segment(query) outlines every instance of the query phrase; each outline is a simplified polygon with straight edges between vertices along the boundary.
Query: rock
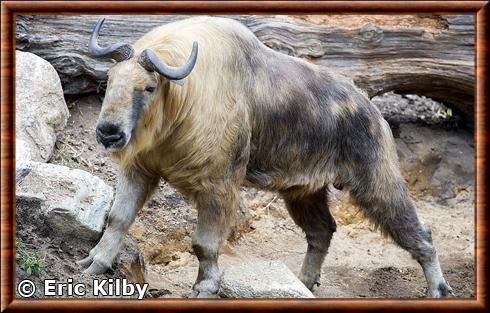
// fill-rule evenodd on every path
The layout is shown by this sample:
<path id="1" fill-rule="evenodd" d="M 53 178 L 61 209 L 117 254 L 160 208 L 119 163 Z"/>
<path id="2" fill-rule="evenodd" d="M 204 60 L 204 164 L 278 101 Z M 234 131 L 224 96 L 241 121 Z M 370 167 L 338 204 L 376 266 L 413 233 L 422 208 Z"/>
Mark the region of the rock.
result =
<path id="1" fill-rule="evenodd" d="M 29 145 L 25 141 L 20 139 L 16 139 L 16 150 L 15 155 L 16 161 L 16 185 L 30 172 L 31 168 L 31 164 L 32 154 Z"/>
<path id="2" fill-rule="evenodd" d="M 56 139 L 56 132 L 64 128 L 70 115 L 66 104 L 64 98 L 60 80 L 54 68 L 45 60 L 31 53 L 16 51 L 16 138 L 25 141 L 31 152 L 31 157 L 33 161 L 44 162 L 48 161 L 53 152 Z"/>
<path id="3" fill-rule="evenodd" d="M 224 269 L 221 279 L 221 283 L 219 293 L 220 297 L 233 298 L 314 298 L 314 295 L 306 287 L 288 268 L 282 261 L 252 261 L 250 262 L 233 264 Z"/>
<path id="4" fill-rule="evenodd" d="M 474 168 L 474 154 L 473 137 L 471 133 L 461 129 L 456 132 L 433 128 L 412 124 L 401 124 L 399 128 L 399 138 L 396 138 L 397 148 L 402 172 L 412 192 L 421 195 L 433 196 L 439 203 L 450 204 L 448 201 L 455 199 L 460 191 L 473 192 Z"/>
<path id="5" fill-rule="evenodd" d="M 401 95 L 391 92 L 372 98 L 372 102 L 379 108 L 383 116 L 393 128 L 402 123 L 416 123 L 422 125 L 427 125 L 447 129 L 453 129 L 457 128 L 459 124 L 465 124 L 458 112 L 454 112 L 442 103 L 433 100 L 424 96 L 412 95 Z"/>
<path id="6" fill-rule="evenodd" d="M 105 219 L 109 211 L 113 197 L 113 190 L 100 179 L 84 171 L 57 165 L 32 162 L 32 169 L 16 187 L 16 198 L 28 202 L 31 198 L 35 202 L 40 202 L 40 213 L 43 217 L 47 225 L 60 234 L 81 237 L 89 239 L 97 239 L 102 233 L 105 223 Z M 34 211 L 30 214 L 39 214 Z"/>
<path id="7" fill-rule="evenodd" d="M 129 240 L 125 240 L 120 250 L 118 261 L 122 272 L 132 281 L 140 284 L 144 284 L 147 280 L 146 278 L 147 274 L 146 266 L 143 254 L 139 248 L 137 243 L 134 239 L 130 238 Z"/>

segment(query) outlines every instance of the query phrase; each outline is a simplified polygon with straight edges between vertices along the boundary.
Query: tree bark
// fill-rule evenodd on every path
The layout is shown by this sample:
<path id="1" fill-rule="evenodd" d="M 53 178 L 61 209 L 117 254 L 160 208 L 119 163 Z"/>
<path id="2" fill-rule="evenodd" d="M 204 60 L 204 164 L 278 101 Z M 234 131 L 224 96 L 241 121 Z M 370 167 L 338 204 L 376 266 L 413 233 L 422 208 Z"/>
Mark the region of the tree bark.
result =
<path id="1" fill-rule="evenodd" d="M 322 65 L 348 76 L 371 97 L 389 91 L 405 94 L 425 95 L 458 109 L 468 116 L 473 117 L 474 87 L 475 80 L 474 65 L 474 19 L 472 15 L 460 16 L 433 16 L 429 17 L 401 16 L 393 23 L 393 17 L 373 18 L 364 16 L 354 16 L 323 20 L 317 16 L 227 16 L 245 24 L 264 44 L 277 51 L 305 59 L 316 64 Z M 88 56 L 87 46 L 90 35 L 98 16 L 85 16 L 63 15 L 53 16 L 41 15 L 23 16 L 18 14 L 16 37 L 17 49 L 34 53 L 50 62 L 59 73 L 66 96 L 102 91 L 105 87 L 106 73 L 111 64 Z M 181 19 L 186 16 L 159 15 L 149 16 L 136 15 L 132 16 L 109 16 L 101 32 L 100 41 L 103 46 L 118 42 L 132 43 L 149 30 L 162 24 Z M 426 24 L 427 18 L 434 23 Z"/>

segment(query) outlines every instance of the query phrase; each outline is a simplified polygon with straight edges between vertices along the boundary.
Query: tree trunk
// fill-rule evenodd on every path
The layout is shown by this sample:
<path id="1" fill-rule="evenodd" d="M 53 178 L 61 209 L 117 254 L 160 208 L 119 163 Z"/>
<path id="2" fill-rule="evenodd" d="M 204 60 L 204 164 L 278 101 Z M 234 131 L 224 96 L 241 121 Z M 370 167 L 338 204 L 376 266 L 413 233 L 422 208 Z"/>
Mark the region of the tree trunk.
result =
<path id="1" fill-rule="evenodd" d="M 454 107 L 471 117 L 473 112 L 475 74 L 474 69 L 474 19 L 472 15 L 460 16 L 238 16 L 227 16 L 241 22 L 251 29 L 262 42 L 271 48 L 283 53 L 306 59 L 313 63 L 325 66 L 352 78 L 356 84 L 367 92 L 370 97 L 389 91 L 394 91 L 399 93 L 424 95 Z M 42 15 L 24 16 L 18 15 L 16 39 L 18 49 L 36 54 L 50 62 L 59 73 L 66 96 L 98 91 L 105 89 L 106 73 L 111 63 L 91 58 L 88 54 L 87 47 L 89 37 L 98 16 L 86 16 L 64 15 L 52 16 Z M 149 30 L 159 25 L 184 18 L 185 16 L 157 15 L 151 16 L 136 15 L 132 16 L 109 16 L 101 32 L 100 41 L 103 46 L 118 42 L 132 43 Z"/>

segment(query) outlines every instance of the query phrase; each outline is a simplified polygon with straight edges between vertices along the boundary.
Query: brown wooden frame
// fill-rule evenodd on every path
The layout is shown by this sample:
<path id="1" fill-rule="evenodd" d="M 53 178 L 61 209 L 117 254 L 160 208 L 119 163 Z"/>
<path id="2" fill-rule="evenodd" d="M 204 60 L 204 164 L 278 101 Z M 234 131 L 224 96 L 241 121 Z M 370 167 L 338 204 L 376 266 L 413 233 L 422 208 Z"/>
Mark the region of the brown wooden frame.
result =
<path id="1" fill-rule="evenodd" d="M 488 1 L 290 1 L 168 1 L 164 2 L 150 1 L 129 2 L 121 1 L 73 1 L 68 3 L 61 1 L 5 1 L 1 3 L 1 211 L 1 311 L 50 311 L 59 310 L 68 311 L 101 310 L 127 311 L 141 309 L 147 311 L 178 311 L 182 310 L 225 311 L 235 309 L 260 311 L 285 310 L 296 311 L 345 310 L 359 311 L 364 310 L 395 309 L 399 311 L 409 311 L 431 309 L 439 311 L 487 311 L 489 307 L 487 290 L 488 245 L 487 236 L 489 232 L 487 206 L 487 195 L 485 184 L 487 178 L 488 120 L 488 64 L 489 58 L 488 39 L 489 27 L 488 22 L 489 8 Z M 362 14 L 413 14 L 427 13 L 450 14 L 475 14 L 476 31 L 475 142 L 476 149 L 475 167 L 475 196 L 476 212 L 475 216 L 476 274 L 476 297 L 471 299 L 321 299 L 245 299 L 241 300 L 163 299 L 148 299 L 143 301 L 124 299 L 15 299 L 15 193 L 15 139 L 14 71 L 15 27 L 15 14 L 33 14 L 39 13 L 88 14 L 112 13 L 125 14 L 228 14 L 232 13 L 253 14 L 279 13 L 284 14 L 329 14 L 333 13 Z"/>

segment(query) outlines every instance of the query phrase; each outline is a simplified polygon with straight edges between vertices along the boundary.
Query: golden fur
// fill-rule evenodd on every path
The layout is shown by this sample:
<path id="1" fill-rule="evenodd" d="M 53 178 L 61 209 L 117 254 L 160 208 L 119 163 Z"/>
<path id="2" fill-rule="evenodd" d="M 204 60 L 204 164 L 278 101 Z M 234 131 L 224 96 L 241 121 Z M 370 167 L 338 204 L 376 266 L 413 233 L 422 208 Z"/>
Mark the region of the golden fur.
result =
<path id="1" fill-rule="evenodd" d="M 112 154 L 124 171 L 135 166 L 149 174 L 162 177 L 177 187 L 190 191 L 195 187 L 201 189 L 215 177 L 222 176 L 223 170 L 227 167 L 228 155 L 236 139 L 238 130 L 247 119 L 246 110 L 236 100 L 237 89 L 233 82 L 222 77 L 219 65 L 206 63 L 201 60 L 212 60 L 221 61 L 220 56 L 216 56 L 217 51 L 225 55 L 230 53 L 225 49 L 236 49 L 222 44 L 219 50 L 211 49 L 220 33 L 216 25 L 202 23 L 207 18 L 196 18 L 162 26 L 151 31 L 136 42 L 134 46 L 137 55 L 146 48 L 150 48 L 158 54 L 160 58 L 170 65 L 177 66 L 185 62 L 193 40 L 198 39 L 200 49 L 197 63 L 193 71 L 184 81 L 183 87 L 175 84 L 156 74 L 148 74 L 137 62 L 137 57 L 115 65 L 111 70 L 107 97 L 111 97 L 111 93 L 118 92 L 114 87 L 118 80 L 121 85 L 130 83 L 136 88 L 144 88 L 152 78 L 159 83 L 153 101 L 141 116 L 133 136 L 127 146 Z M 110 107 L 101 115 L 105 117 L 112 113 Z M 125 115 L 120 112 L 113 112 L 119 119 Z M 121 107 L 113 106 L 112 110 L 121 111 Z M 196 34 L 195 23 L 201 23 Z M 130 78 L 120 73 L 132 73 Z M 230 42 L 224 38 L 221 42 Z M 214 134 L 209 137 L 202 134 Z"/>

